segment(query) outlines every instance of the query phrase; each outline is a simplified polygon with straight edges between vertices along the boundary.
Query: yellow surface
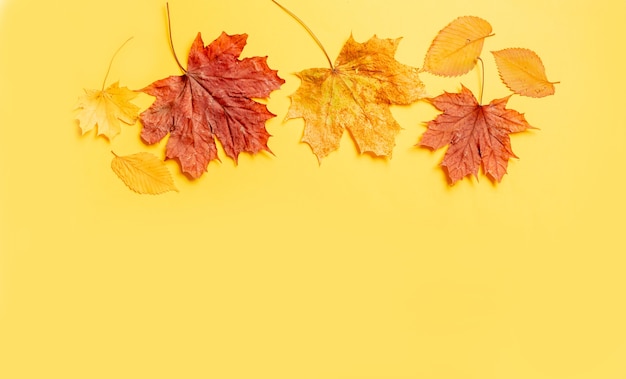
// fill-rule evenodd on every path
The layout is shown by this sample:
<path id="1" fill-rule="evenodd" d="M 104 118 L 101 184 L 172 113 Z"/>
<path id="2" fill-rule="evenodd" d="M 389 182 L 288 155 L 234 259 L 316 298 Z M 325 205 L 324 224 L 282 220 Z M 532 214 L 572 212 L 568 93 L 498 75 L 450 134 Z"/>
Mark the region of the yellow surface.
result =
<path id="1" fill-rule="evenodd" d="M 413 148 L 435 111 L 424 103 L 392 109 L 402 128 L 391 161 L 358 155 L 349 137 L 319 166 L 308 145 L 300 143 L 303 121 L 283 122 L 291 95 L 300 84 L 293 73 L 306 68 L 327 66 L 323 55 L 301 26 L 268 0 L 171 1 L 174 44 L 182 59 L 199 30 L 208 43 L 222 32 L 250 34 L 244 55 L 263 55 L 287 82 L 269 98 L 269 109 L 279 116 L 267 123 L 273 155 L 242 156 L 238 167 L 223 155 L 200 180 L 190 182 L 180 175 L 175 161 L 168 162 L 180 192 L 146 197 L 130 192 L 110 169 L 111 150 L 123 155 L 147 150 L 163 156 L 163 145 L 146 147 L 139 140 L 140 125 L 126 127 L 112 143 L 92 132 L 81 137 L 73 108 L 84 88 L 100 88 L 111 54 L 130 36 L 135 37 L 117 56 L 108 80 L 134 89 L 179 72 L 168 47 L 164 1 L 65 1 L 4 0 L 0 8 L 0 378 L 270 378 L 274 379 L 387 378 L 625 379 L 626 375 L 626 243 L 624 238 L 626 138 L 623 49 L 626 45 L 626 3 L 622 1 L 451 1 L 352 0 L 282 1 L 315 31 L 333 59 L 351 32 L 360 43 L 375 34 L 382 38 L 403 37 L 397 56 L 398 61 L 419 67 L 435 33 L 459 15 L 475 15 L 490 21 L 496 34 L 485 42 L 485 102 L 509 93 L 499 80 L 490 51 L 510 47 L 530 47 L 542 57 L 550 80 L 560 81 L 554 96 L 541 99 L 513 97 L 508 105 L 524 114 L 537 130 L 512 137 L 513 149 L 521 159 L 513 161 L 502 183 L 496 186 L 483 177 L 448 187 L 438 165 L 444 153 Z M 476 92 L 480 76 L 475 71 L 460 78 L 444 79 L 422 74 L 430 94 L 457 90 L 461 83 Z M 152 99 L 142 94 L 136 103 L 145 109 Z"/>

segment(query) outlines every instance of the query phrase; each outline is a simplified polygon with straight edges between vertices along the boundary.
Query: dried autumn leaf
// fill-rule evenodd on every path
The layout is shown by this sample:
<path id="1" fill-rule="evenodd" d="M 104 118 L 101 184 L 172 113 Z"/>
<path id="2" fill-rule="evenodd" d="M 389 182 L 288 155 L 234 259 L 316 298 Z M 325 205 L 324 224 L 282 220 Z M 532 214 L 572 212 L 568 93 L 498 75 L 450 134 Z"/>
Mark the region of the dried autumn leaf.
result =
<path id="1" fill-rule="evenodd" d="M 528 124 L 523 114 L 506 108 L 509 97 L 494 100 L 488 105 L 480 105 L 470 90 L 463 86 L 460 93 L 445 93 L 429 100 L 437 109 L 444 112 L 428 123 L 426 131 L 421 138 L 419 145 L 436 150 L 449 144 L 441 165 L 445 167 L 452 184 L 470 174 L 477 176 L 479 166 L 482 164 L 484 173 L 499 182 L 506 172 L 509 158 L 516 158 L 511 148 L 509 134 L 524 131 L 533 127 Z"/>
<path id="2" fill-rule="evenodd" d="M 267 142 L 270 135 L 265 128 L 265 122 L 275 116 L 267 110 L 266 106 L 251 99 L 268 97 L 271 91 L 278 89 L 284 80 L 277 76 L 277 71 L 270 69 L 266 62 L 267 57 L 238 58 L 246 43 L 247 35 L 228 35 L 224 32 L 206 48 L 199 33 L 192 45 L 188 58 L 188 68 L 183 76 L 172 76 L 152 83 L 141 91 L 157 98 L 150 108 L 140 114 L 140 119 L 143 125 L 141 136 L 146 143 L 153 144 L 170 134 L 166 148 L 166 158 L 178 159 L 183 172 L 194 178 L 198 178 L 205 172 L 209 162 L 217 158 L 216 138 L 220 141 L 227 155 L 236 161 L 241 152 L 257 153 L 263 150 L 269 151 Z"/>
<path id="3" fill-rule="evenodd" d="M 505 85 L 515 93 L 526 96 L 538 98 L 554 94 L 556 82 L 551 82 L 547 79 L 544 66 L 539 56 L 531 50 L 522 48 L 509 48 L 498 51 L 492 51 L 501 78 Z"/>
<path id="4" fill-rule="evenodd" d="M 146 152 L 139 153 L 126 156 L 119 156 L 114 153 L 114 157 L 111 163 L 111 168 L 124 183 L 132 190 L 141 194 L 159 194 L 170 191 L 177 191 L 170 173 L 164 162 L 154 155 Z"/>
<path id="5" fill-rule="evenodd" d="M 86 94 L 79 98 L 77 108 L 82 109 L 76 117 L 79 121 L 79 125 L 83 134 L 91 130 L 97 125 L 98 129 L 98 135 L 103 135 L 110 140 L 121 132 L 121 122 L 131 125 L 135 123 L 138 117 L 139 108 L 131 102 L 138 94 L 126 87 L 120 87 L 117 81 L 107 88 L 102 90 L 95 90 L 85 89 Z"/>
<path id="6" fill-rule="evenodd" d="M 478 17 L 472 16 L 464 16 L 456 19 L 441 30 L 437 35 L 431 44 L 427 52 L 422 70 L 438 75 L 445 76 L 458 76 L 469 72 L 475 65 L 483 47 L 484 38 L 491 36 L 492 28 L 488 22 Z"/>
<path id="7" fill-rule="evenodd" d="M 401 128 L 391 114 L 390 105 L 395 104 L 402 105 L 411 103 L 424 96 L 424 86 L 419 78 L 417 69 L 397 62 L 394 57 L 400 39 L 380 39 L 374 36 L 365 43 L 358 43 L 350 36 L 336 60 L 333 68 L 315 68 L 304 70 L 297 74 L 303 83 L 291 97 L 292 103 L 285 119 L 304 118 L 305 122 L 303 141 L 310 145 L 314 153 L 320 160 L 339 147 L 340 139 L 345 129 L 349 130 L 361 153 L 370 152 L 379 156 L 390 156 L 395 143 L 395 138 Z"/>

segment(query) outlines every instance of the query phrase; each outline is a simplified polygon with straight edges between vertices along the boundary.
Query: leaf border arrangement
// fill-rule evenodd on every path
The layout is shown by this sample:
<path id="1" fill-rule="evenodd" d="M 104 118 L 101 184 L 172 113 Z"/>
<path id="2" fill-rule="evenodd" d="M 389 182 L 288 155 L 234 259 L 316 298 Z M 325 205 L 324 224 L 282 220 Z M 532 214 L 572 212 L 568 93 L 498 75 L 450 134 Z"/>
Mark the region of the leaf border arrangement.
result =
<path id="1" fill-rule="evenodd" d="M 285 120 L 304 118 L 305 125 L 302 141 L 308 144 L 319 161 L 337 148 L 344 130 L 348 130 L 360 153 L 368 153 L 380 157 L 391 157 L 400 126 L 390 112 L 390 105 L 407 105 L 421 100 L 426 101 L 442 112 L 435 119 L 428 122 L 417 146 L 435 150 L 448 146 L 441 164 L 451 185 L 468 176 L 478 176 L 479 167 L 493 182 L 500 182 L 506 172 L 509 159 L 516 157 L 511 148 L 509 134 L 531 129 L 523 114 L 505 107 L 512 94 L 537 98 L 554 94 L 556 82 L 548 81 L 542 61 L 534 51 L 524 48 L 510 48 L 492 52 L 501 80 L 513 93 L 483 106 L 484 64 L 479 99 L 462 84 L 460 91 L 427 98 L 419 74 L 428 73 L 445 77 L 454 77 L 466 74 L 477 66 L 485 39 L 492 36 L 492 27 L 487 21 L 475 16 L 458 17 L 438 32 L 427 52 L 421 69 L 402 64 L 394 58 L 400 39 L 379 39 L 375 35 L 363 43 L 356 42 L 350 35 L 333 63 L 320 41 L 302 20 L 275 0 L 271 0 L 303 26 L 325 54 L 330 67 L 306 69 L 296 74 L 302 83 L 290 97 L 291 101 Z M 266 98 L 285 82 L 266 62 L 267 57 L 238 58 L 247 41 L 247 34 L 229 35 L 224 33 L 205 47 L 199 32 L 194 40 L 188 58 L 188 67 L 184 68 L 176 56 L 172 44 L 169 10 L 167 5 L 168 24 L 172 53 L 183 74 L 158 80 L 140 90 L 132 90 L 115 83 L 104 89 L 115 56 L 128 40 L 114 53 L 100 90 L 88 90 L 79 98 L 77 119 L 83 135 L 97 127 L 97 135 L 102 135 L 110 141 L 120 132 L 122 124 L 134 125 L 138 119 L 142 125 L 141 138 L 145 144 L 156 143 L 168 135 L 165 159 L 176 159 L 185 175 L 192 180 L 201 177 L 211 160 L 218 159 L 215 138 L 221 142 L 227 155 L 236 162 L 240 152 L 256 153 L 270 151 L 267 142 L 270 136 L 265 127 L 266 121 L 276 116 L 255 99 Z M 158 194 L 178 190 L 164 161 L 150 153 L 144 152 L 123 156 L 114 153 L 111 168 L 130 189 L 141 194 Z M 132 101 L 140 91 L 156 98 L 150 107 L 142 112 Z"/>
<path id="2" fill-rule="evenodd" d="M 453 184 L 469 175 L 478 176 L 478 169 L 482 164 L 483 172 L 491 179 L 499 183 L 506 173 L 509 159 L 516 157 L 511 147 L 509 134 L 535 128 L 528 124 L 523 114 L 505 107 L 511 95 L 500 99 L 495 99 L 487 105 L 482 105 L 482 92 L 484 88 L 484 64 L 483 66 L 483 83 L 478 101 L 470 90 L 463 86 L 459 93 L 445 93 L 428 100 L 434 107 L 443 113 L 427 123 L 427 130 L 417 145 L 435 150 L 448 145 L 441 165 L 446 173 L 450 183 Z M 476 16 L 463 16 L 454 20 L 440 31 L 432 42 L 427 52 L 422 70 L 439 76 L 450 77 L 466 74 L 482 61 L 480 57 L 485 39 L 492 36 L 492 26 L 486 21 Z M 554 82 L 548 82 L 542 60 L 532 50 L 520 48 L 511 48 L 492 52 L 502 81 L 515 94 L 532 97 L 542 97 L 554 94 Z"/>

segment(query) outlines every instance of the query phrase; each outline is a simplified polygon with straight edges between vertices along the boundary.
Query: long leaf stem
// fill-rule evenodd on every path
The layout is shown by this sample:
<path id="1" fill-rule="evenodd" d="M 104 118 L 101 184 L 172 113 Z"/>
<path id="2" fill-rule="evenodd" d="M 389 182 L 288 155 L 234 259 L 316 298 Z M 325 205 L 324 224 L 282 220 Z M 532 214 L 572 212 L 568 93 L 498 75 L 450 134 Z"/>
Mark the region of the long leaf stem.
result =
<path id="1" fill-rule="evenodd" d="M 484 63 L 481 57 L 476 58 L 480 61 L 481 65 L 481 71 L 482 77 L 480 90 L 479 99 L 479 104 L 482 105 L 483 93 L 484 92 L 485 80 Z"/>
<path id="2" fill-rule="evenodd" d="M 109 63 L 109 65 L 103 81 L 101 91 L 103 91 L 105 87 L 112 65 L 114 59 L 119 52 L 133 37 L 130 37 L 119 47 L 118 48 L 113 55 Z"/>
<path id="3" fill-rule="evenodd" d="M 169 3 L 166 3 L 167 15 L 168 26 L 168 30 L 170 46 L 171 50 L 177 64 L 184 74 L 188 71 L 182 66 L 177 56 L 174 48 L 172 35 L 171 20 L 169 7 Z"/>
<path id="4" fill-rule="evenodd" d="M 279 3 L 275 0 L 271 0 L 274 3 L 293 18 L 301 25 L 314 40 L 320 48 L 324 54 L 329 64 L 331 69 L 334 69 L 334 66 L 327 52 L 320 41 L 309 27 L 297 16 L 292 12 Z"/>

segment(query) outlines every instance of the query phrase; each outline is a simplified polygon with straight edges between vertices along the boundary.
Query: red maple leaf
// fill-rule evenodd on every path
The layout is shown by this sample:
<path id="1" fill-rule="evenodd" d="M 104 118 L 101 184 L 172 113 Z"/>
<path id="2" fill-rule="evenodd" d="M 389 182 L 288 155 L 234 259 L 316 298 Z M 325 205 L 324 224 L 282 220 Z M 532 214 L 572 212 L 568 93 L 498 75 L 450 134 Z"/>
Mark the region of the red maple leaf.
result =
<path id="1" fill-rule="evenodd" d="M 441 164 L 445 169 L 452 184 L 470 174 L 477 176 L 479 167 L 482 163 L 484 173 L 499 182 L 506 173 L 509 158 L 517 158 L 511 148 L 509 134 L 524 131 L 532 127 L 526 121 L 524 115 L 514 110 L 505 108 L 510 96 L 494 100 L 487 105 L 480 105 L 470 90 L 463 86 L 460 93 L 445 93 L 429 100 L 433 105 L 443 113 L 427 123 L 427 130 L 421 138 L 419 145 L 435 150 L 445 146 L 449 145 Z"/>
<path id="2" fill-rule="evenodd" d="M 208 46 L 204 46 L 199 32 L 188 55 L 188 68 L 183 76 L 171 76 L 153 83 L 140 91 L 156 97 L 151 107 L 139 115 L 143 125 L 141 136 L 146 143 L 153 144 L 170 134 L 166 148 L 166 158 L 178 160 L 183 172 L 194 178 L 198 178 L 205 172 L 209 162 L 218 158 L 215 137 L 219 140 L 228 156 L 237 161 L 240 152 L 256 153 L 263 150 L 270 151 L 267 145 L 269 134 L 265 128 L 265 122 L 276 115 L 268 111 L 266 105 L 256 102 L 251 98 L 265 98 L 284 83 L 275 70 L 271 70 L 266 62 L 267 57 L 257 57 L 238 59 L 246 43 L 247 35 L 228 35 L 224 32 Z"/>

